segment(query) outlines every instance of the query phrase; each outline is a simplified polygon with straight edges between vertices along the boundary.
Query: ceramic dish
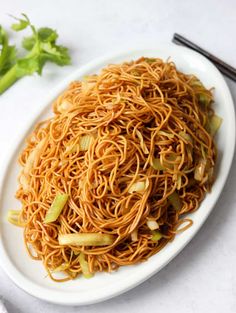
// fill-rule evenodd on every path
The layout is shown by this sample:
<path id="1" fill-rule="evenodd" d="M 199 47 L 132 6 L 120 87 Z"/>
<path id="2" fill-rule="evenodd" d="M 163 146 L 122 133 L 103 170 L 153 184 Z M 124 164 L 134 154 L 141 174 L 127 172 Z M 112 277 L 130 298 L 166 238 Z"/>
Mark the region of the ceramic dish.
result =
<path id="1" fill-rule="evenodd" d="M 1 189 L 0 228 L 0 264 L 12 280 L 21 288 L 32 295 L 47 301 L 67 305 L 79 305 L 95 303 L 118 295 L 136 286 L 160 270 L 178 254 L 194 236 L 202 225 L 212 210 L 222 190 L 228 175 L 234 153 L 235 133 L 234 106 L 229 90 L 221 74 L 209 61 L 197 53 L 182 47 L 162 44 L 154 48 L 149 48 L 127 51 L 114 56 L 100 58 L 77 70 L 54 89 L 50 96 L 42 102 L 42 111 L 37 114 L 31 125 L 27 125 L 26 131 L 19 135 L 19 141 L 11 152 L 9 150 L 8 165 L 1 172 Z M 110 63 L 117 63 L 141 57 L 159 57 L 166 60 L 169 56 L 175 62 L 179 70 L 185 73 L 194 74 L 209 88 L 214 86 L 215 112 L 223 118 L 223 123 L 217 136 L 217 143 L 219 154 L 217 165 L 217 176 L 211 193 L 207 195 L 197 212 L 190 215 L 194 222 L 192 227 L 179 235 L 161 251 L 157 254 L 151 257 L 148 261 L 138 265 L 122 267 L 118 271 L 111 274 L 103 273 L 96 274 L 92 279 L 87 280 L 82 277 L 73 281 L 62 283 L 55 283 L 48 278 L 41 262 L 32 260 L 27 254 L 23 240 L 22 229 L 13 226 L 7 222 L 6 217 L 8 209 L 20 209 L 20 204 L 14 197 L 17 186 L 17 177 L 19 170 L 17 163 L 17 157 L 22 149 L 24 140 L 36 122 L 43 119 L 51 114 L 51 103 L 67 86 L 71 81 L 82 78 L 86 75 L 95 73 Z"/>

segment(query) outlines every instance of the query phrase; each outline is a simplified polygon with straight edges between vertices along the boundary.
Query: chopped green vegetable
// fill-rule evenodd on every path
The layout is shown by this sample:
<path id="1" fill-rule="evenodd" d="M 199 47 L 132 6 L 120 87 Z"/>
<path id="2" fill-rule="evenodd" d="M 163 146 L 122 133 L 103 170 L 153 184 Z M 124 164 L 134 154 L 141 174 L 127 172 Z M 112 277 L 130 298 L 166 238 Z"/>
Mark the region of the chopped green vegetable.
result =
<path id="1" fill-rule="evenodd" d="M 54 269 L 53 272 L 59 272 L 64 271 L 70 267 L 70 262 L 67 262 L 63 263 Z"/>
<path id="2" fill-rule="evenodd" d="M 144 141 L 144 139 L 140 131 L 138 130 L 136 130 L 137 137 L 139 138 L 140 142 L 141 149 L 142 149 L 144 154 L 149 154 L 149 151 Z"/>
<path id="3" fill-rule="evenodd" d="M 206 154 L 205 149 L 202 143 L 201 146 L 201 150 L 202 156 L 205 160 L 206 158 Z"/>
<path id="4" fill-rule="evenodd" d="M 86 136 L 82 136 L 79 141 L 79 145 L 80 151 L 87 151 L 92 143 L 94 138 L 90 135 L 84 135 Z"/>
<path id="5" fill-rule="evenodd" d="M 155 230 L 159 228 L 159 224 L 154 220 L 147 220 L 147 226 L 148 226 L 150 230 Z"/>
<path id="6" fill-rule="evenodd" d="M 206 89 L 204 85 L 202 83 L 197 77 L 193 76 L 192 76 L 190 81 L 189 84 L 194 90 L 197 95 L 197 98 L 199 102 L 200 103 L 206 107 L 210 104 L 212 100 L 212 96 L 210 91 Z"/>
<path id="7" fill-rule="evenodd" d="M 163 135 L 169 138 L 170 139 L 174 138 L 174 134 L 164 131 L 159 131 L 158 133 L 159 135 Z"/>
<path id="8" fill-rule="evenodd" d="M 7 216 L 7 217 L 8 222 L 17 226 L 23 227 L 25 226 L 24 223 L 22 223 L 19 219 L 19 218 L 21 211 L 17 210 L 9 210 Z"/>
<path id="9" fill-rule="evenodd" d="M 177 174 L 177 181 L 176 179 L 177 182 L 176 189 L 179 190 L 181 189 L 182 183 L 182 175 L 178 174 Z"/>
<path id="10" fill-rule="evenodd" d="M 175 191 L 170 195 L 169 194 L 168 199 L 174 208 L 178 211 L 181 209 L 182 205 L 181 199 L 180 198 L 177 192 Z"/>
<path id="11" fill-rule="evenodd" d="M 20 78 L 27 75 L 31 75 L 36 72 L 41 75 L 43 67 L 47 61 L 55 63 L 61 66 L 70 64 L 70 57 L 68 53 L 68 49 L 62 46 L 56 45 L 56 40 L 58 36 L 56 31 L 49 28 L 41 28 L 37 30 L 31 23 L 28 17 L 23 13 L 21 19 L 15 18 L 19 22 L 12 25 L 12 28 L 16 31 L 20 31 L 30 26 L 32 32 L 32 36 L 24 38 L 22 44 L 25 49 L 30 52 L 22 58 L 16 58 L 15 53 L 14 47 L 8 46 L 8 49 L 11 53 L 8 53 L 8 62 L 14 57 L 14 62 L 12 62 L 11 66 L 0 79 L 0 95 Z M 1 36 L 5 41 L 5 48 L 7 45 L 6 37 Z M 6 53 L 4 52 L 7 48 L 3 49 L 1 55 Z M 0 60 L 0 72 L 2 71 L 1 62 Z M 6 64 L 6 61 L 3 62 Z"/>
<path id="12" fill-rule="evenodd" d="M 130 193 L 137 192 L 141 192 L 146 190 L 149 184 L 147 180 L 147 182 L 143 181 L 139 182 L 141 181 L 137 182 L 136 182 L 132 184 L 128 191 Z"/>
<path id="13" fill-rule="evenodd" d="M 183 139 L 189 143 L 193 143 L 192 137 L 188 134 L 183 131 L 180 131 L 179 134 Z"/>
<path id="14" fill-rule="evenodd" d="M 176 154 L 177 153 L 172 153 L 168 155 L 167 155 L 165 159 L 164 161 L 163 159 L 163 165 L 165 168 L 165 170 L 174 170 L 176 166 L 177 168 L 178 166 L 181 161 L 181 156 Z"/>
<path id="15" fill-rule="evenodd" d="M 86 93 L 87 92 L 94 87 L 96 83 L 95 82 L 92 77 L 93 76 L 84 76 L 84 79 L 83 79 L 81 87 L 83 91 L 84 92 Z"/>
<path id="16" fill-rule="evenodd" d="M 159 241 L 163 236 L 159 231 L 154 230 L 153 232 L 152 230 L 152 236 L 151 240 L 155 242 Z"/>
<path id="17" fill-rule="evenodd" d="M 207 162 L 206 159 L 202 158 L 201 158 L 195 168 L 194 173 L 194 179 L 198 181 L 202 181 L 204 176 L 206 166 Z"/>
<path id="18" fill-rule="evenodd" d="M 74 254 L 75 256 L 76 254 L 76 256 L 80 254 L 81 251 L 79 250 L 72 249 Z"/>
<path id="19" fill-rule="evenodd" d="M 30 172 L 34 165 L 36 166 L 40 157 L 43 148 L 46 142 L 47 138 L 48 137 L 44 137 L 35 147 L 29 155 L 26 162 L 25 167 L 23 169 L 23 173 L 27 175 L 31 173 Z"/>
<path id="20" fill-rule="evenodd" d="M 38 162 L 43 151 L 44 146 L 47 140 L 47 137 L 44 137 L 35 147 L 31 152 L 28 157 L 26 161 L 26 163 L 23 169 L 19 178 L 20 183 L 22 186 L 24 191 L 26 192 L 30 191 L 29 190 L 30 173 L 33 168 L 33 167 L 37 166 Z"/>
<path id="21" fill-rule="evenodd" d="M 157 170 L 173 170 L 176 164 L 177 166 L 180 161 L 181 163 L 181 156 L 175 155 L 177 154 L 172 153 L 165 158 L 167 159 L 163 161 L 164 164 L 162 165 L 160 160 L 161 159 L 157 158 L 152 159 L 152 167 Z"/>
<path id="22" fill-rule="evenodd" d="M 198 99 L 201 104 L 205 106 L 208 106 L 212 100 L 211 96 L 205 93 L 199 93 L 198 95 Z"/>
<path id="23" fill-rule="evenodd" d="M 211 134 L 212 138 L 216 133 L 220 127 L 222 123 L 222 118 L 221 118 L 218 116 L 214 114 L 214 115 L 210 118 L 208 127 L 209 129 L 209 133 Z"/>
<path id="24" fill-rule="evenodd" d="M 192 77 L 192 78 L 189 84 L 191 85 L 189 86 L 200 88 L 202 89 L 203 87 L 205 89 L 203 85 L 199 79 L 197 77 L 193 76 Z"/>
<path id="25" fill-rule="evenodd" d="M 155 58 L 145 58 L 145 60 L 146 62 L 151 64 L 157 61 L 156 60 Z"/>
<path id="26" fill-rule="evenodd" d="M 68 100 L 67 99 L 63 100 L 57 107 L 57 110 L 61 113 L 67 112 L 71 107 L 72 109 L 73 104 Z"/>
<path id="27" fill-rule="evenodd" d="M 76 144 L 72 145 L 68 145 L 66 148 L 66 153 L 68 153 L 68 154 L 77 152 L 77 150 L 79 146 L 79 144 Z"/>
<path id="28" fill-rule="evenodd" d="M 88 263 L 85 259 L 85 257 L 84 253 L 81 252 L 79 255 L 79 260 L 81 268 L 83 275 L 85 278 L 89 278 L 93 277 L 93 274 L 90 272 Z"/>
<path id="29" fill-rule="evenodd" d="M 159 158 L 154 158 L 152 161 L 152 167 L 156 170 L 165 170 L 165 166 L 164 168 L 161 163 Z"/>
<path id="30" fill-rule="evenodd" d="M 111 245 L 115 241 L 115 237 L 114 236 L 109 234 L 95 233 L 73 233 L 71 234 L 59 235 L 58 240 L 59 238 L 59 244 L 62 245 L 66 245 L 85 246 L 102 246 Z"/>
<path id="31" fill-rule="evenodd" d="M 61 213 L 68 199 L 68 194 L 57 194 L 51 206 L 47 212 L 46 216 L 44 220 L 44 223 L 50 223 L 56 221 L 59 216 Z"/>

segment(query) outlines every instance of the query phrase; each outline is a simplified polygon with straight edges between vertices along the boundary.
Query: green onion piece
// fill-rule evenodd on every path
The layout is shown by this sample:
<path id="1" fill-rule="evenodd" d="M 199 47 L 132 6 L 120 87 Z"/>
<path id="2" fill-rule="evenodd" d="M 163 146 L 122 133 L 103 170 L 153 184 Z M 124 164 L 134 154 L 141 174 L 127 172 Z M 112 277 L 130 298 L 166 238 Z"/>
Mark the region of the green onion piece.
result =
<path id="1" fill-rule="evenodd" d="M 152 167 L 156 170 L 165 170 L 165 169 L 162 165 L 159 158 L 154 158 L 152 161 Z"/>
<path id="2" fill-rule="evenodd" d="M 47 212 L 46 215 L 45 220 L 44 218 L 44 223 L 50 223 L 56 221 L 59 216 L 61 213 L 68 199 L 68 194 L 57 194 L 51 206 Z"/>
<path id="3" fill-rule="evenodd" d="M 26 162 L 25 167 L 23 169 L 23 173 L 27 175 L 28 174 L 29 174 L 32 168 L 37 165 L 39 159 L 42 151 L 47 139 L 47 137 L 45 137 L 38 143 L 29 155 Z"/>
<path id="4" fill-rule="evenodd" d="M 208 106 L 210 103 L 212 99 L 210 98 L 212 97 L 207 94 L 203 93 L 199 93 L 198 96 L 198 101 L 203 105 Z"/>
<path id="5" fill-rule="evenodd" d="M 209 167 L 208 174 L 208 181 L 209 183 L 213 183 L 214 181 L 214 169 L 212 166 L 210 169 Z"/>
<path id="6" fill-rule="evenodd" d="M 164 131 L 161 131 L 161 129 L 158 133 L 159 135 L 163 135 L 169 138 L 170 139 L 174 138 L 174 134 Z"/>
<path id="7" fill-rule="evenodd" d="M 178 194 L 176 194 L 178 193 L 174 191 L 171 195 L 168 196 L 168 199 L 174 208 L 178 211 L 181 209 L 182 205 L 181 199 L 180 198 Z"/>
<path id="8" fill-rule="evenodd" d="M 72 108 L 73 105 L 69 100 L 65 99 L 58 105 L 57 110 L 61 113 L 63 113 L 67 111 Z"/>
<path id="9" fill-rule="evenodd" d="M 194 179 L 198 181 L 202 181 L 204 176 L 206 166 L 207 162 L 206 159 L 201 158 L 195 168 L 194 173 Z"/>
<path id="10" fill-rule="evenodd" d="M 136 192 L 140 192 L 145 191 L 148 186 L 145 181 L 140 181 L 142 182 L 137 182 L 132 185 L 131 186 L 128 191 L 130 193 Z"/>
<path id="11" fill-rule="evenodd" d="M 206 158 L 206 154 L 204 146 L 201 144 L 201 150 L 202 156 L 205 160 Z"/>
<path id="12" fill-rule="evenodd" d="M 87 151 L 92 143 L 93 141 L 93 137 L 90 135 L 84 135 L 86 136 L 82 136 L 79 141 L 79 145 L 80 151 Z"/>
<path id="13" fill-rule="evenodd" d="M 148 226 L 150 230 L 155 230 L 159 228 L 159 227 L 158 223 L 154 220 L 147 220 L 147 226 Z"/>
<path id="14" fill-rule="evenodd" d="M 76 250 L 72 249 L 74 254 L 75 256 L 76 254 L 76 256 L 80 254 L 80 250 Z"/>
<path id="15" fill-rule="evenodd" d="M 24 174 L 24 171 L 22 171 L 19 177 L 19 182 L 22 187 L 24 191 L 24 192 L 28 192 L 30 190 L 29 179 L 30 179 L 29 176 Z"/>
<path id="16" fill-rule="evenodd" d="M 214 115 L 210 118 L 209 125 L 209 131 L 212 137 L 214 136 L 220 127 L 222 123 L 222 118 L 218 117 L 220 116 Z"/>
<path id="17" fill-rule="evenodd" d="M 175 153 L 171 153 L 171 154 L 167 156 L 167 161 L 172 162 L 174 161 L 175 162 L 180 160 L 181 162 L 181 156 L 180 156 Z"/>
<path id="18" fill-rule="evenodd" d="M 139 138 L 140 142 L 141 149 L 143 150 L 144 154 L 149 154 L 149 151 L 145 143 L 142 135 L 140 131 L 138 130 L 136 130 L 137 137 Z"/>
<path id="19" fill-rule="evenodd" d="M 94 233 L 73 233 L 71 234 L 59 235 L 58 237 L 60 246 L 61 245 L 66 245 L 85 246 L 104 246 L 113 244 L 115 240 L 114 236 L 110 234 Z"/>
<path id="20" fill-rule="evenodd" d="M 19 214 L 20 216 L 21 211 L 17 210 L 9 210 L 7 216 L 7 220 L 12 224 L 20 227 L 24 227 L 26 225 L 20 221 L 19 218 Z"/>
<path id="21" fill-rule="evenodd" d="M 156 63 L 156 59 L 154 58 L 145 58 L 145 61 L 150 64 L 154 63 L 155 61 Z"/>
<path id="22" fill-rule="evenodd" d="M 66 148 L 65 152 L 68 154 L 77 152 L 77 150 L 79 146 L 78 144 L 74 144 L 74 146 L 72 143 L 70 146 L 69 144 Z"/>
<path id="23" fill-rule="evenodd" d="M 89 271 L 89 267 L 88 263 L 85 259 L 85 257 L 84 253 L 81 252 L 79 255 L 79 261 L 83 275 L 85 278 L 89 278 L 93 277 L 93 274 Z"/>
<path id="24" fill-rule="evenodd" d="M 81 88 L 85 93 L 89 91 L 94 87 L 96 83 L 93 81 L 93 77 L 91 76 L 84 76 L 84 80 L 82 81 Z M 92 82 L 91 80 L 92 78 Z"/>
<path id="25" fill-rule="evenodd" d="M 181 189 L 182 183 L 182 176 L 178 174 L 177 175 L 177 185 L 176 189 L 179 190 Z"/>
<path id="26" fill-rule="evenodd" d="M 178 166 L 181 161 L 181 156 L 179 156 L 175 153 L 172 153 L 166 157 L 166 160 L 163 160 L 163 163 L 165 167 L 165 170 L 174 170 L 175 166 Z"/>
<path id="27" fill-rule="evenodd" d="M 155 242 L 157 242 L 164 236 L 158 231 L 154 230 L 153 232 L 152 230 L 152 236 L 151 240 Z"/>
<path id="28" fill-rule="evenodd" d="M 188 134 L 183 131 L 180 131 L 179 133 L 180 137 L 181 137 L 186 141 L 189 143 L 193 143 L 192 137 Z"/>
<path id="29" fill-rule="evenodd" d="M 64 271 L 69 268 L 70 264 L 69 262 L 64 262 L 66 263 L 63 263 L 59 266 L 54 269 L 53 272 L 59 272 Z"/>
<path id="30" fill-rule="evenodd" d="M 202 89 L 203 87 L 205 89 L 203 85 L 200 81 L 199 79 L 198 79 L 194 76 L 193 76 L 191 81 L 190 81 L 189 85 L 193 87 L 198 87 Z"/>

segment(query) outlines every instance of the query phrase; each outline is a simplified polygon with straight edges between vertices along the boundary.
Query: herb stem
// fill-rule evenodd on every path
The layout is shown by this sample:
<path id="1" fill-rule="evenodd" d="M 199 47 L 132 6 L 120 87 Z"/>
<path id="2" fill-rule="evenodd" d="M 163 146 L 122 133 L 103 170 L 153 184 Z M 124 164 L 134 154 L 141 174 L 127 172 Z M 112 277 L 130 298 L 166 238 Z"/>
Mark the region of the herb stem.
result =
<path id="1" fill-rule="evenodd" d="M 17 66 L 15 65 L 3 75 L 4 76 L 0 78 L 0 94 L 1 94 L 5 91 L 18 80 L 16 73 Z"/>

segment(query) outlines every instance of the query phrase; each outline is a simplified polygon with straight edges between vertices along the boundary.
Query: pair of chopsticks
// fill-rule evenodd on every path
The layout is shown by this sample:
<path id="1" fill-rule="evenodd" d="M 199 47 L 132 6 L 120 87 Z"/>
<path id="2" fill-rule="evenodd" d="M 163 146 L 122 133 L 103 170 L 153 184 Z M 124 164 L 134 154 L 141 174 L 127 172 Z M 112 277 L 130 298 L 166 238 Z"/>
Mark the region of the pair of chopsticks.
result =
<path id="1" fill-rule="evenodd" d="M 224 75 L 235 81 L 236 81 L 236 69 L 229 65 L 210 53 L 203 49 L 197 45 L 188 40 L 182 36 L 176 33 L 175 33 L 172 40 L 174 43 L 182 45 L 192 49 L 199 53 L 203 55 L 211 61 Z"/>

